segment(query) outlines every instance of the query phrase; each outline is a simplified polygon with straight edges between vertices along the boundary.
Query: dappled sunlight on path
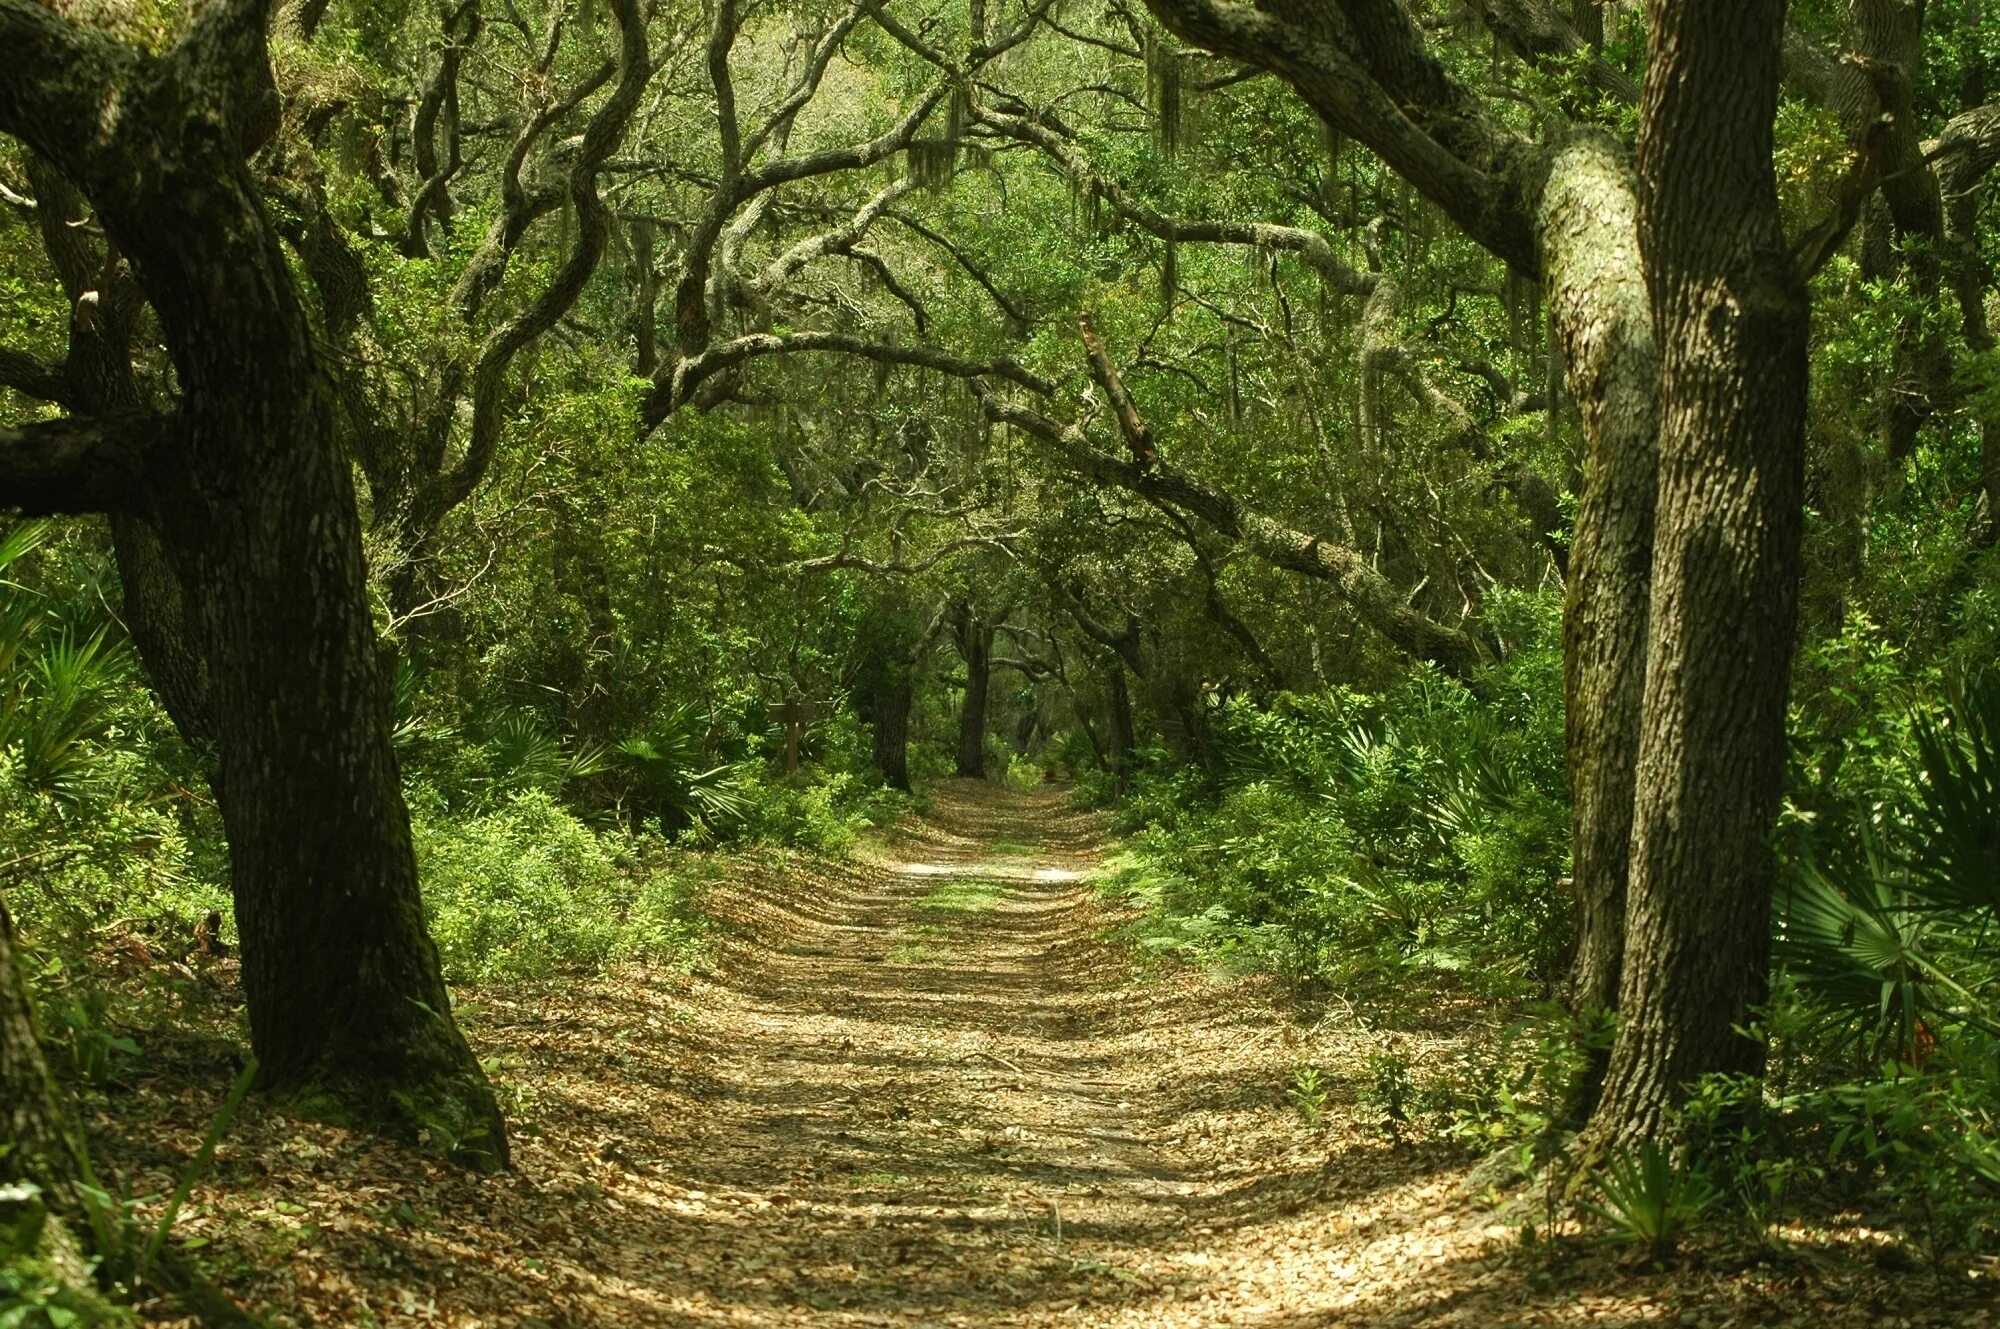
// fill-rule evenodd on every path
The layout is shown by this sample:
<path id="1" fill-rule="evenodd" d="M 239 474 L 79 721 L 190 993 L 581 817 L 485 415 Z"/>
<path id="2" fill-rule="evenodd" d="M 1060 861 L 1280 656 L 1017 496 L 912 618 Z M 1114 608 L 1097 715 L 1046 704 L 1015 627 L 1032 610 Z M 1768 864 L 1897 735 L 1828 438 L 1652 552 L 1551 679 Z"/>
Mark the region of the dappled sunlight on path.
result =
<path id="1" fill-rule="evenodd" d="M 466 1005 L 470 1034 L 507 1089 L 518 1130 L 514 1175 L 474 1179 L 394 1148 L 252 1110 L 191 1230 L 218 1232 L 238 1263 L 219 1266 L 235 1291 L 290 1323 L 487 1326 L 1119 1326 L 1340 1326 L 1776 1323 L 1785 1288 L 1739 1270 L 1708 1285 L 1709 1319 L 1679 1319 L 1682 1295 L 1625 1275 L 1553 1281 L 1508 1254 L 1514 1234 L 1466 1196 L 1466 1171 L 1439 1155 L 1389 1145 L 1357 1098 L 1380 1038 L 1345 1018 L 1301 1028 L 1268 979 L 1222 979 L 1176 963 L 1145 967 L 1092 882 L 1106 836 L 1101 818 L 1069 810 L 1059 793 L 1020 794 L 960 781 L 939 789 L 931 809 L 841 864 L 782 854 L 741 857 L 709 899 L 726 939 L 705 976 L 629 972 L 595 981 L 482 991 Z M 1328 1070 L 1324 1123 L 1309 1129 L 1285 1095 L 1295 1068 L 1309 1061 Z"/>

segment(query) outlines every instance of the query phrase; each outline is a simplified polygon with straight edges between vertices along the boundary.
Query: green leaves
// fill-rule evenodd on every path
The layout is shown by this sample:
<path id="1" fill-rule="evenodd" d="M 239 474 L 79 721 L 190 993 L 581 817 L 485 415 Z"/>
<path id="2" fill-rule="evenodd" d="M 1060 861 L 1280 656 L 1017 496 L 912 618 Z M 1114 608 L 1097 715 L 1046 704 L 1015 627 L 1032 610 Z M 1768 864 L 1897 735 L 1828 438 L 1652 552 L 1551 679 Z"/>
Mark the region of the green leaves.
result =
<path id="1" fill-rule="evenodd" d="M 1829 1024 L 1853 1028 L 1873 1053 L 1919 1063 L 1936 1032 L 1925 1024 L 1966 1023 L 1993 1030 L 2000 1016 L 1984 987 L 1975 935 L 2000 918 L 2000 673 L 1974 678 L 1940 707 L 1917 710 L 1911 721 L 1914 776 L 1906 810 L 1887 808 L 1857 818 L 1856 849 L 1843 852 L 1837 844 L 1807 847 L 1780 902 L 1777 956 L 1806 992 L 1826 1003 Z"/>
<path id="2" fill-rule="evenodd" d="M 1609 1224 L 1609 1240 L 1643 1246 L 1648 1261 L 1661 1264 L 1672 1257 L 1689 1224 L 1713 1206 L 1721 1195 L 1703 1173 L 1677 1161 L 1657 1144 L 1649 1141 L 1635 1150 L 1618 1154 L 1591 1176 L 1600 1198 L 1582 1203 L 1582 1209 Z"/>
<path id="3" fill-rule="evenodd" d="M 1918 716 L 1913 726 L 1921 778 L 1917 792 L 1918 832 L 1911 857 L 1923 899 L 1935 907 L 1970 911 L 2000 920 L 2000 672 L 1990 672 L 1968 684 L 1961 695 L 1940 714 Z"/>
<path id="4" fill-rule="evenodd" d="M 691 705 L 682 705 L 646 734 L 627 739 L 618 745 L 641 805 L 659 817 L 664 831 L 691 830 L 710 838 L 741 822 L 750 810 L 743 774 L 737 762 L 706 765 L 703 756 L 708 724 Z"/>

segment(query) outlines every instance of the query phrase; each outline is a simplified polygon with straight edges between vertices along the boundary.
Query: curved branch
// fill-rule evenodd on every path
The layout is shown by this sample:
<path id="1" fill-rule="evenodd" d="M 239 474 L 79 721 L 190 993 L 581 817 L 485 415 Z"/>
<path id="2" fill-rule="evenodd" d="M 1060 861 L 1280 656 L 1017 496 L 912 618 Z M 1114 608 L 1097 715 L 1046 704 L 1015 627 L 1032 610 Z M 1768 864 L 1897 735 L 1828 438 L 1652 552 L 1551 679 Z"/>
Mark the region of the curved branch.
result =
<path id="1" fill-rule="evenodd" d="M 501 435 L 501 385 L 517 352 L 553 327 L 568 312 L 595 270 L 609 241 L 610 216 L 597 191 L 597 172 L 623 136 L 653 71 L 646 44 L 646 24 L 636 0 L 609 0 L 620 31 L 617 85 L 587 125 L 569 174 L 568 191 L 576 215 L 578 236 L 569 257 L 534 303 L 489 335 L 479 354 L 472 376 L 473 421 L 466 451 L 459 464 L 432 485 L 424 497 L 424 517 L 432 520 L 465 499 L 484 477 Z"/>
<path id="2" fill-rule="evenodd" d="M 0 508 L 14 508 L 27 515 L 141 512 L 147 504 L 146 461 L 171 423 L 166 416 L 136 415 L 104 418 L 72 417 L 17 426 L 0 425 Z"/>
<path id="3" fill-rule="evenodd" d="M 664 368 L 642 400 L 640 412 L 643 433 L 649 433 L 692 399 L 703 382 L 749 361 L 769 356 L 819 352 L 844 354 L 886 364 L 924 368 L 970 380 L 988 377 L 1006 379 L 1044 396 L 1054 393 L 1056 385 L 1013 361 L 1005 358 L 989 362 L 973 361 L 928 347 L 907 347 L 880 343 L 843 333 L 803 331 L 784 334 L 748 333 L 675 365 L 670 375 Z"/>
<path id="4" fill-rule="evenodd" d="M 1524 198 L 1533 155 L 1529 145 L 1490 117 L 1483 104 L 1431 55 L 1403 0 L 1272 0 L 1258 7 L 1232 0 L 1146 0 L 1147 6 L 1168 30 L 1193 45 L 1270 70 L 1289 82 L 1328 123 L 1362 143 L 1451 218 L 1468 236 L 1525 275 L 1536 274 L 1537 251 Z"/>
<path id="5" fill-rule="evenodd" d="M 936 567 L 953 554 L 967 549 L 980 548 L 1011 554 L 1013 541 L 1019 538 L 1019 532 L 1006 534 L 963 537 L 949 541 L 924 558 L 912 563 L 898 559 L 886 562 L 871 560 L 844 550 L 836 554 L 811 558 L 784 565 L 786 570 L 802 572 L 825 572 L 839 570 L 852 570 L 883 577 L 910 576 L 919 575 Z"/>
<path id="6" fill-rule="evenodd" d="M 751 283 L 751 294 L 755 299 L 768 300 L 776 290 L 810 263 L 829 254 L 847 252 L 889 207 L 915 187 L 915 181 L 906 175 L 875 194 L 849 219 L 834 229 L 803 239 L 772 260 Z"/>
<path id="7" fill-rule="evenodd" d="M 27 353 L 0 346 L 0 388 L 8 388 L 38 400 L 66 406 L 73 405 L 66 377 L 61 366 Z"/>
<path id="8" fill-rule="evenodd" d="M 1294 529 L 1159 462 L 1144 468 L 1097 449 L 1075 425 L 1061 426 L 1041 414 L 1006 402 L 976 379 L 972 385 L 990 419 L 1014 426 L 1046 445 L 1077 474 L 1181 510 L 1276 567 L 1326 582 L 1360 620 L 1411 656 L 1432 661 L 1454 676 L 1469 676 L 1484 660 L 1481 645 L 1469 632 L 1436 622 L 1411 606 L 1361 552 L 1318 535 Z"/>
<path id="9" fill-rule="evenodd" d="M 1374 287 L 1374 278 L 1344 262 L 1319 232 L 1271 223 L 1232 221 L 1185 221 L 1160 214 L 1118 182 L 1100 173 L 1068 134 L 1041 120 L 981 108 L 975 112 L 979 122 L 1010 138 L 1036 147 L 1076 184 L 1096 193 L 1119 213 L 1159 239 L 1171 242 L 1216 243 L 1295 253 L 1325 279 L 1329 288 L 1342 294 L 1365 294 Z"/>

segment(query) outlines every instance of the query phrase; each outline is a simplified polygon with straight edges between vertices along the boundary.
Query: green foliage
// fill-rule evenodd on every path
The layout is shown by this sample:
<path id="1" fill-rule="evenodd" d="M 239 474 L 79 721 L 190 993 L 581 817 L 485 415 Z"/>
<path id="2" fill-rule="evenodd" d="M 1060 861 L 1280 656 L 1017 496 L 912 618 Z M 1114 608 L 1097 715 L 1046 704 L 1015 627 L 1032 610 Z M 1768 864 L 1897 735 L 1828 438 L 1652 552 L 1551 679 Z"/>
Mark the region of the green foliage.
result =
<path id="1" fill-rule="evenodd" d="M 462 820 L 420 807 L 414 827 L 427 912 L 450 980 L 470 982 L 595 970 L 618 960 L 686 961 L 700 940 L 695 906 L 700 872 L 696 865 L 657 844 L 594 831 L 538 789 L 512 795 L 493 810 Z"/>
<path id="2" fill-rule="evenodd" d="M 1330 1087 L 1321 1068 L 1308 1064 L 1296 1068 L 1285 1096 L 1294 1105 L 1306 1127 L 1316 1129 L 1323 1124 Z"/>
<path id="3" fill-rule="evenodd" d="M 1649 1262 L 1660 1265 L 1671 1259 L 1689 1226 L 1711 1208 L 1721 1196 L 1703 1173 L 1674 1159 L 1665 1148 L 1649 1140 L 1633 1150 L 1621 1152 L 1591 1174 L 1597 1198 L 1583 1203 L 1583 1209 L 1607 1224 L 1609 1240 L 1637 1245 Z"/>
<path id="4" fill-rule="evenodd" d="M 691 830 L 710 839 L 738 828 L 750 814 L 746 792 L 747 772 L 736 763 L 707 764 L 704 751 L 710 724 L 686 703 L 672 711 L 646 735 L 625 740 L 617 748 L 627 761 L 636 805 L 668 834 Z"/>
<path id="5" fill-rule="evenodd" d="M 487 765 L 486 788 L 490 797 L 502 799 L 531 789 L 555 795 L 572 782 L 596 774 L 608 767 L 608 758 L 602 747 L 587 743 L 565 746 L 532 711 L 509 710 L 491 726 L 484 746 Z"/>
<path id="6" fill-rule="evenodd" d="M 1567 941 L 1568 908 L 1556 883 L 1567 872 L 1567 808 L 1551 630 L 1546 610 L 1529 617 L 1522 648 L 1473 690 L 1421 669 L 1384 695 L 1281 696 L 1270 707 L 1230 702 L 1207 717 L 1218 773 L 1155 767 L 1143 773 L 1125 810 L 1126 824 L 1140 827 L 1134 863 L 1115 881 L 1207 934 L 1210 950 L 1230 950 L 1306 978 L 1335 980 L 1425 972 L 1516 995 L 1546 987 L 1556 975 Z"/>

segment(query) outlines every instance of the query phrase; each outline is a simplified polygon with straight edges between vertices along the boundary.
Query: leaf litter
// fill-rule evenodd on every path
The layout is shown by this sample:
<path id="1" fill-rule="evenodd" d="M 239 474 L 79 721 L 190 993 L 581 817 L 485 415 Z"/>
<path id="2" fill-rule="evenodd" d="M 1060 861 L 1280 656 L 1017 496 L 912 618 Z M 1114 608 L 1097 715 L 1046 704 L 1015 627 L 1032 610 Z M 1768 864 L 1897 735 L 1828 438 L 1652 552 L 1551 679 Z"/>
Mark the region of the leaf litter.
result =
<path id="1" fill-rule="evenodd" d="M 1310 1021 L 1276 981 L 1141 956 L 1120 933 L 1132 915 L 1089 882 L 1108 837 L 1102 817 L 1070 810 L 1060 796 L 954 781 L 930 807 L 844 862 L 788 854 L 732 856 L 707 901 L 722 938 L 701 973 L 625 969 L 599 978 L 487 987 L 460 994 L 465 1029 L 500 1088 L 515 1130 L 513 1172 L 475 1177 L 406 1149 L 247 1103 L 173 1234 L 227 1290 L 276 1324 L 532 1329 L 626 1326 L 1121 1326 L 1486 1326 L 1993 1325 L 1992 1277 L 1947 1292 L 1882 1262 L 1880 1240 L 1854 1224 L 1753 1251 L 1698 1248 L 1671 1271 L 1641 1275 L 1581 1242 L 1531 1252 L 1487 1203 L 1462 1152 L 1386 1139 L 1361 1092 L 1378 1038 L 1353 1018 Z M 226 1042 L 185 1038 L 93 1117 L 94 1149 L 139 1196 L 169 1191 L 230 1073 Z M 1445 1018 L 1397 1036 L 1415 1062 L 1441 1064 L 1467 1039 L 1466 1021 Z M 1324 1069 L 1324 1098 L 1309 1128 L 1287 1090 L 1300 1063 Z M 146 1324 L 193 1323 L 152 1305 Z"/>

